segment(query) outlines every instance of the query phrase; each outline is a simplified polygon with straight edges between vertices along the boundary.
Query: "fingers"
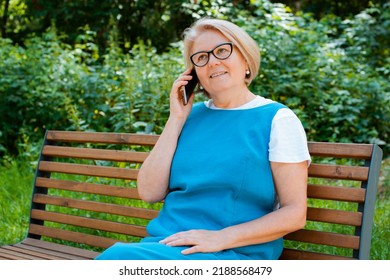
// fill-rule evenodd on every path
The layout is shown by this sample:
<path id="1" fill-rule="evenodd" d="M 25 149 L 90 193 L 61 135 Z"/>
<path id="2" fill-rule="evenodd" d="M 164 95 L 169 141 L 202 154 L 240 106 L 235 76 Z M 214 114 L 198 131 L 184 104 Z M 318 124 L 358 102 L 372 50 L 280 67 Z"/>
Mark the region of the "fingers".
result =
<path id="1" fill-rule="evenodd" d="M 182 232 L 170 236 L 160 241 L 160 243 L 164 244 L 168 246 L 183 246 L 194 245 L 195 243 L 193 236 L 192 238 L 190 232 Z"/>
<path id="2" fill-rule="evenodd" d="M 189 80 L 191 80 L 193 77 L 189 74 L 191 73 L 191 69 L 190 68 L 185 71 L 175 80 L 174 84 L 178 87 L 180 87 L 187 84 Z"/>
<path id="3" fill-rule="evenodd" d="M 163 240 L 160 241 L 161 244 L 165 244 L 165 245 L 173 247 L 182 246 L 191 246 L 190 248 L 184 249 L 184 250 L 180 252 L 185 255 L 200 252 L 202 252 L 201 246 L 198 245 L 199 241 L 196 241 L 197 238 L 193 236 L 194 235 L 190 232 L 181 232 L 183 233 L 178 233 L 168 237 Z"/>
<path id="4" fill-rule="evenodd" d="M 187 83 L 188 85 L 188 81 L 192 79 L 191 73 L 191 69 L 188 69 L 182 73 L 181 74 L 173 83 L 170 95 L 170 111 L 172 115 L 181 118 L 186 118 L 191 110 L 194 98 L 192 94 L 191 96 L 187 105 L 187 106 L 183 104 L 183 88 Z"/>
<path id="5" fill-rule="evenodd" d="M 223 249 L 219 244 L 220 236 L 218 235 L 218 231 L 198 230 L 191 230 L 177 233 L 170 236 L 160 241 L 160 243 L 165 245 L 174 247 L 181 246 L 190 246 L 190 248 L 187 248 L 182 251 L 182 254 L 191 254 L 201 252 L 214 252 L 219 251 Z"/>
<path id="6" fill-rule="evenodd" d="M 193 246 L 189 248 L 181 251 L 182 254 L 185 255 L 196 253 L 202 252 L 202 251 L 199 246 Z"/>

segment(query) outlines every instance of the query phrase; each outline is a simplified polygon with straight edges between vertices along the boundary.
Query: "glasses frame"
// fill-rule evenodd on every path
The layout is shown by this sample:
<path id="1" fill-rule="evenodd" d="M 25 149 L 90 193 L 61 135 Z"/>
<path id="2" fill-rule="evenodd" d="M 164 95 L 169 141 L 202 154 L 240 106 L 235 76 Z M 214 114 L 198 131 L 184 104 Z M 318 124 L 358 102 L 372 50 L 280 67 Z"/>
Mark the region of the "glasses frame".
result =
<path id="1" fill-rule="evenodd" d="M 210 58 L 210 54 L 213 54 L 214 57 L 220 60 L 225 60 L 230 57 L 233 52 L 233 43 L 231 42 L 226 42 L 218 45 L 213 49 L 210 51 L 200 51 L 195 53 L 190 56 L 190 59 L 193 64 L 198 67 L 202 67 L 206 66 L 209 61 Z M 227 57 L 223 58 L 218 57 L 214 52 L 215 50 L 224 45 L 229 45 L 231 49 L 231 51 L 229 55 Z M 204 64 L 200 65 L 196 64 L 193 60 L 193 57 L 199 53 L 203 53 L 207 54 L 207 60 Z"/>

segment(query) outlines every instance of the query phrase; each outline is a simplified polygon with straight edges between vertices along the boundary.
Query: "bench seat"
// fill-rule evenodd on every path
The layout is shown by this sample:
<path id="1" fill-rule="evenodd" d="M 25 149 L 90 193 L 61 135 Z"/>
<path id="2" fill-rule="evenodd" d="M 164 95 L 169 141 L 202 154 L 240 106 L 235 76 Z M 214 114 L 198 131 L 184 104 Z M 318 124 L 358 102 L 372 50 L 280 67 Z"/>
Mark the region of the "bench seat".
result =
<path id="1" fill-rule="evenodd" d="M 150 220 L 157 216 L 163 202 L 154 204 L 145 203 L 139 198 L 136 182 L 139 168 L 158 139 L 159 135 L 149 135 L 121 133 L 86 132 L 68 131 L 47 131 L 38 161 L 31 204 L 30 221 L 27 237 L 19 244 L 0 246 L 0 259 L 92 259 L 103 250 L 118 241 L 125 242 L 137 242 L 147 234 L 145 227 Z M 329 143 L 309 142 L 308 147 L 313 160 L 309 168 L 307 223 L 305 228 L 286 235 L 281 259 L 369 259 L 372 235 L 373 219 L 382 154 L 380 147 L 374 144 Z"/>
<path id="2" fill-rule="evenodd" d="M 90 260 L 96 257 L 100 253 L 93 251 L 87 250 L 46 241 L 30 238 L 26 238 L 21 242 L 13 245 L 3 246 L 0 249 L 0 259 L 7 260 L 5 259 L 12 260 Z"/>

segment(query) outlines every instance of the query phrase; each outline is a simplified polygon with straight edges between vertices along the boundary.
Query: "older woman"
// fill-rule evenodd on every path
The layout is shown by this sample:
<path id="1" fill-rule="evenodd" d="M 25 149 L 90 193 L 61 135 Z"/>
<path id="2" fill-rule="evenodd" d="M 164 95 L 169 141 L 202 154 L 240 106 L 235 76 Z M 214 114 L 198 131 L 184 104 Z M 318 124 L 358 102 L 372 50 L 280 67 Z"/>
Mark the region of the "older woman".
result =
<path id="1" fill-rule="evenodd" d="M 228 21 L 213 19 L 200 19 L 184 32 L 185 57 L 188 68 L 173 84 L 170 96 L 170 115 L 163 131 L 155 147 L 140 169 L 138 180 L 139 195 L 147 202 L 166 200 L 159 216 L 150 222 L 147 229 L 150 236 L 135 244 L 118 243 L 107 249 L 96 259 L 277 259 L 282 251 L 282 236 L 305 226 L 307 170 L 310 161 L 305 133 L 300 122 L 293 112 L 284 105 L 256 95 L 249 90 L 248 86 L 258 73 L 260 61 L 260 52 L 256 43 L 245 31 Z M 192 67 L 196 72 L 200 86 L 210 99 L 193 105 L 193 94 L 185 106 L 182 101 L 182 87 L 195 78 L 190 75 Z"/>

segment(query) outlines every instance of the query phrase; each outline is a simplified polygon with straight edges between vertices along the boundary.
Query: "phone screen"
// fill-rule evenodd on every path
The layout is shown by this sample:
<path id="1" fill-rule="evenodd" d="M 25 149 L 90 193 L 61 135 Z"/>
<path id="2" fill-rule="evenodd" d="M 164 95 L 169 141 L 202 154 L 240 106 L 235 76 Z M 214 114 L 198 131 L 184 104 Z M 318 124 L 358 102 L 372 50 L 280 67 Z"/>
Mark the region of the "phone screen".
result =
<path id="1" fill-rule="evenodd" d="M 186 105 L 187 105 L 191 95 L 194 91 L 198 82 L 198 80 L 195 69 L 193 69 L 190 74 L 193 78 L 192 79 L 188 81 L 188 84 L 184 86 L 183 93 L 183 104 Z"/>

